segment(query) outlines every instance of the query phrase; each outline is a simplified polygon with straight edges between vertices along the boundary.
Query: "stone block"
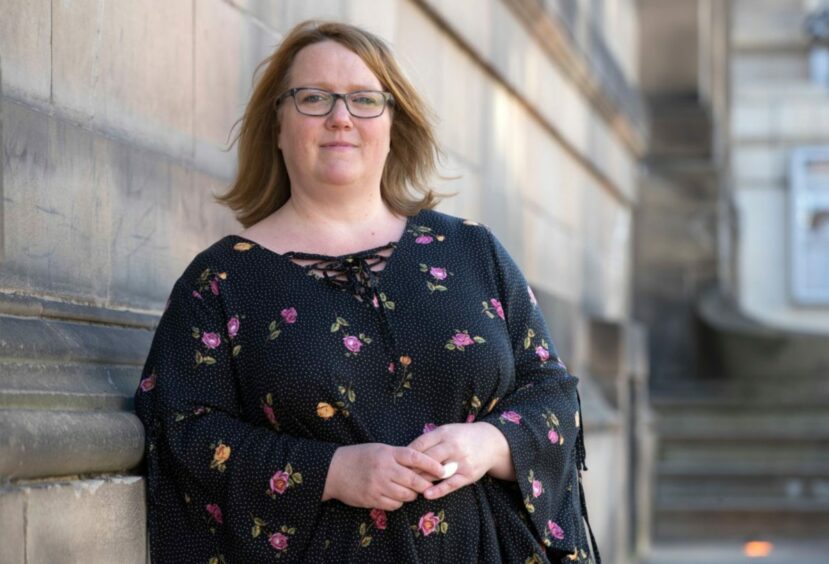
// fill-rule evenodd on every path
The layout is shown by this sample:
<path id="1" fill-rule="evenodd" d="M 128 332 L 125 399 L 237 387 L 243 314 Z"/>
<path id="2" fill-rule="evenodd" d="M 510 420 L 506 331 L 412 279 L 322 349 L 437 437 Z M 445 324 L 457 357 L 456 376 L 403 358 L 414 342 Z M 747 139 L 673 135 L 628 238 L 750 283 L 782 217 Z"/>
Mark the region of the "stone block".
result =
<path id="1" fill-rule="evenodd" d="M 731 152 L 732 160 L 732 170 L 735 180 L 738 185 L 749 187 L 757 186 L 766 187 L 776 186 L 782 189 L 786 185 L 788 177 L 788 150 L 783 147 L 765 144 L 761 145 L 757 144 L 744 145 L 734 144 Z"/>
<path id="2" fill-rule="evenodd" d="M 435 62 L 440 60 L 445 50 L 453 48 L 449 41 L 420 10 L 410 2 L 400 3 L 397 21 L 396 39 L 394 47 L 400 63 L 413 85 L 434 112 L 440 107 L 442 102 L 442 92 L 445 86 L 441 83 L 442 77 L 442 66 Z"/>
<path id="3" fill-rule="evenodd" d="M 68 562 L 142 564 L 146 561 L 146 519 L 144 481 L 135 475 L 49 484 L 25 489 L 27 500 L 25 548 L 27 564 L 51 564 L 55 562 Z"/>
<path id="4" fill-rule="evenodd" d="M 125 4 L 79 0 L 54 4 L 54 27 L 52 45 L 54 73 L 54 98 L 57 105 L 88 116 L 95 127 L 109 130 L 121 137 L 136 139 L 179 156 L 192 156 L 193 112 L 193 3 L 165 2 L 161 0 Z"/>
<path id="5" fill-rule="evenodd" d="M 738 0 L 732 4 L 732 36 L 731 40 L 736 47 L 772 47 L 780 45 L 788 45 L 806 42 L 806 35 L 804 29 L 805 15 L 804 4 L 803 0 Z"/>
<path id="6" fill-rule="evenodd" d="M 0 428 L 4 429 L 0 440 L 0 475 L 4 478 L 31 478 L 99 472 L 123 471 L 138 465 L 143 455 L 144 431 L 142 424 L 134 414 L 123 412 L 96 412 L 8 409 L 0 409 Z"/>
<path id="7" fill-rule="evenodd" d="M 25 562 L 25 546 L 24 541 L 25 529 L 24 525 L 25 521 L 26 502 L 24 493 L 12 488 L 0 489 L 0 540 L 0 544 L 3 548 L 0 552 L 0 564 L 20 564 Z"/>
<path id="8" fill-rule="evenodd" d="M 345 17 L 348 22 L 367 30 L 379 36 L 389 43 L 394 47 L 398 25 L 398 18 L 399 2 L 376 2 L 376 0 L 349 0 L 344 7 Z"/>
<path id="9" fill-rule="evenodd" d="M 732 140 L 737 142 L 742 141 L 767 140 L 776 137 L 779 125 L 779 111 L 776 106 L 768 103 L 750 103 L 746 102 L 736 104 L 731 113 L 731 132 Z"/>
<path id="10" fill-rule="evenodd" d="M 39 289 L 85 297 L 105 295 L 109 262 L 107 235 L 111 214 L 106 190 L 90 190 L 96 183 L 97 165 L 89 158 L 93 151 L 93 138 L 88 132 L 7 100 L 3 104 L 5 120 L 3 141 L 5 153 L 4 182 L 5 260 L 0 271 L 0 279 L 7 280 L 12 286 Z"/>
<path id="11" fill-rule="evenodd" d="M 492 57 L 492 44 L 495 28 L 492 22 L 496 21 L 494 12 L 500 3 L 489 0 L 458 0 L 451 2 L 442 2 L 438 0 L 427 0 L 426 4 L 454 27 L 464 40 L 470 44 L 474 50 L 485 58 Z M 475 17 L 468 17 L 473 13 Z"/>
<path id="12" fill-rule="evenodd" d="M 807 101 L 791 100 L 779 106 L 779 135 L 781 140 L 802 144 L 810 144 L 825 143 L 827 138 L 826 133 L 829 128 L 829 105 L 824 97 L 823 101 L 820 105 L 811 104 Z"/>
<path id="13" fill-rule="evenodd" d="M 5 0 L 2 7 L 3 16 L 0 20 L 0 51 L 3 61 L 3 86 L 6 93 L 24 101 L 48 102 L 51 95 L 51 75 L 52 65 L 50 44 L 52 32 L 51 28 L 52 4 L 49 0 Z"/>
<path id="14" fill-rule="evenodd" d="M 732 94 L 740 97 L 743 87 L 755 88 L 769 86 L 783 82 L 802 82 L 808 78 L 808 59 L 804 53 L 788 51 L 770 52 L 738 52 L 731 57 L 731 81 L 730 86 Z"/>
<path id="15" fill-rule="evenodd" d="M 195 3 L 194 84 L 195 108 L 195 160 L 199 167 L 218 177 L 229 180 L 233 177 L 236 167 L 236 148 L 227 150 L 232 139 L 231 128 L 241 116 L 252 92 L 255 68 L 272 53 L 280 39 L 277 34 L 264 28 L 244 12 L 222 0 L 210 0 Z"/>

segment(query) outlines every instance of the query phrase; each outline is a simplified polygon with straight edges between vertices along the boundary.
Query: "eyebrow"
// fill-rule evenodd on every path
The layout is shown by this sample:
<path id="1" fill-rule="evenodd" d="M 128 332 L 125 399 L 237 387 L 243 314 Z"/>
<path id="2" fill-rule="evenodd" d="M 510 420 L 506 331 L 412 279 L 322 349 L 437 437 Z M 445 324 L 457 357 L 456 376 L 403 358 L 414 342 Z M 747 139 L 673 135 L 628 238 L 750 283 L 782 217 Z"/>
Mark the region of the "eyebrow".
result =
<path id="1" fill-rule="evenodd" d="M 345 92 L 366 91 L 366 90 L 373 91 L 383 91 L 382 85 L 378 86 L 374 86 L 363 84 L 350 84 Z M 324 82 L 319 82 L 315 83 L 302 84 L 295 88 L 316 88 L 334 92 L 335 90 L 330 83 Z"/>

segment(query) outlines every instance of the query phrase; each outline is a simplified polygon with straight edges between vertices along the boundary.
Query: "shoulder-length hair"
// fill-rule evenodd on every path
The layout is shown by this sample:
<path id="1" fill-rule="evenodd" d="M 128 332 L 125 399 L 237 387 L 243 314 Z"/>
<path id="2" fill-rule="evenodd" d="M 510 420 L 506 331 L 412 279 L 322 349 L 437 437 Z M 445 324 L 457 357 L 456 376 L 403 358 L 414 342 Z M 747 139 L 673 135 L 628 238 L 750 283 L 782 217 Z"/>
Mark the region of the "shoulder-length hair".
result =
<path id="1" fill-rule="evenodd" d="M 255 74 L 264 66 L 264 72 L 256 84 L 247 108 L 237 124 L 241 128 L 230 146 L 238 141 L 238 173 L 228 192 L 215 199 L 231 208 L 242 225 L 248 227 L 263 219 L 281 207 L 290 198 L 291 186 L 282 153 L 277 145 L 280 125 L 275 101 L 280 94 L 289 88 L 289 72 L 296 55 L 306 46 L 325 41 L 335 41 L 357 54 L 377 77 L 385 90 L 391 93 L 394 99 L 390 137 L 390 148 L 381 179 L 381 196 L 388 207 L 398 215 L 410 216 L 425 208 L 433 208 L 445 194 L 436 193 L 427 184 L 436 171 L 441 152 L 437 143 L 427 106 L 400 69 L 389 47 L 377 36 L 354 26 L 342 23 L 306 21 L 294 27 L 272 55 L 260 63 Z"/>

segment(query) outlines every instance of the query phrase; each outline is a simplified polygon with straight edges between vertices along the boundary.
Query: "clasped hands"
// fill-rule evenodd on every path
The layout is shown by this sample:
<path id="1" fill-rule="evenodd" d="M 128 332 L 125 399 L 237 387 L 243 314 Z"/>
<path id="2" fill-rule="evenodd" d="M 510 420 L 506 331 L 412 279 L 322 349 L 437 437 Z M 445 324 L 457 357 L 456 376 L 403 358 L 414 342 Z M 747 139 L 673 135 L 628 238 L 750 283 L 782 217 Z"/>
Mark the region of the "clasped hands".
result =
<path id="1" fill-rule="evenodd" d="M 399 447 L 378 443 L 369 443 L 339 447 L 331 460 L 322 500 L 337 499 L 350 506 L 381 509 L 391 511 L 398 509 L 405 503 L 415 500 L 421 494 L 427 499 L 437 499 L 478 480 L 486 473 L 505 480 L 515 480 L 509 446 L 503 434 L 491 424 L 482 422 L 443 425 L 419 436 L 406 447 Z M 450 477 L 443 479 L 444 463 L 457 463 L 457 470 Z"/>

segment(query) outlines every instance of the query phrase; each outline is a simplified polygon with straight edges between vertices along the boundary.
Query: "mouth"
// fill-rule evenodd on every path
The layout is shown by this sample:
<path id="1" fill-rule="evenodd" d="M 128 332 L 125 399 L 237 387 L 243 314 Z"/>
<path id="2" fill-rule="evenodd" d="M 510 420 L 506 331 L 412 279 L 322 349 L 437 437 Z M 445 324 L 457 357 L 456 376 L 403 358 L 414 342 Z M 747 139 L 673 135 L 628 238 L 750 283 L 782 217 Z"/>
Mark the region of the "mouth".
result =
<path id="1" fill-rule="evenodd" d="M 332 143 L 328 143 L 321 145 L 323 148 L 340 149 L 353 148 L 357 146 L 351 143 L 343 142 L 334 142 Z"/>

